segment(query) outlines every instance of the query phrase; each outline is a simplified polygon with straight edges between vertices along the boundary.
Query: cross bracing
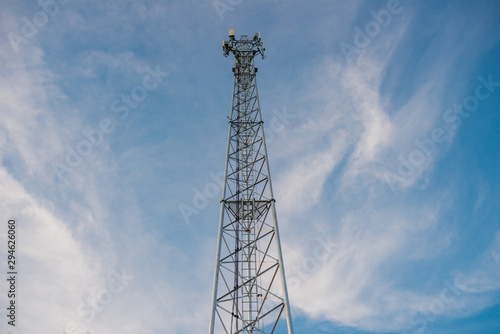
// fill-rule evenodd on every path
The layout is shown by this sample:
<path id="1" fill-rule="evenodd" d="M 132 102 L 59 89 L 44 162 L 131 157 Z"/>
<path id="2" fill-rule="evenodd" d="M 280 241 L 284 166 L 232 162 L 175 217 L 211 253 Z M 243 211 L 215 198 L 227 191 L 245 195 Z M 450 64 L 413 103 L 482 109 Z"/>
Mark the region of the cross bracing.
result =
<path id="1" fill-rule="evenodd" d="M 263 125 L 260 108 L 256 80 L 257 69 L 254 65 L 254 57 L 259 54 L 264 58 L 264 44 L 257 33 L 252 39 L 242 35 L 238 41 L 234 37 L 234 32 L 230 31 L 230 40 L 223 43 L 224 55 L 235 55 L 233 97 L 230 117 L 223 196 L 221 206 L 211 319 L 209 334 L 262 333 L 271 334 L 276 332 L 281 319 L 286 322 L 287 334 L 293 333 L 275 206 L 271 183 Z"/>

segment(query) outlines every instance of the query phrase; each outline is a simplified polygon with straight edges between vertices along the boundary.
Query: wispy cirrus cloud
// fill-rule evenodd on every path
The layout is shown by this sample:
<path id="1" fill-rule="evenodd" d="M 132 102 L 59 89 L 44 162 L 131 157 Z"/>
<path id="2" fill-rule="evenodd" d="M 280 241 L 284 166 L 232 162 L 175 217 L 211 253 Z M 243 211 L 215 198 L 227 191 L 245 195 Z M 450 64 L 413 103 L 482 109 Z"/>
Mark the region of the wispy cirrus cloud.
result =
<path id="1" fill-rule="evenodd" d="M 472 93 L 479 75 L 488 76 L 477 64 L 497 44 L 484 5 L 476 4 L 468 11 L 451 2 L 435 4 L 432 10 L 420 3 L 404 2 L 405 8 L 348 64 L 338 45 L 353 38 L 353 28 L 374 19 L 369 12 L 386 7 L 361 1 L 339 4 L 264 1 L 239 5 L 221 25 L 210 1 L 203 4 L 124 1 L 79 3 L 71 2 L 15 55 L 5 37 L 0 47 L 0 101 L 1 215 L 15 216 L 26 226 L 20 235 L 25 279 L 34 285 L 24 287 L 27 322 L 26 333 L 42 330 L 58 332 L 71 322 L 91 332 L 119 333 L 188 333 L 205 331 L 209 312 L 218 209 L 210 206 L 187 227 L 177 213 L 179 198 L 192 199 L 192 190 L 218 158 L 222 168 L 231 83 L 230 65 L 220 54 L 219 37 L 224 39 L 228 24 L 238 23 L 237 34 L 252 34 L 256 21 L 269 48 L 268 59 L 259 69 L 259 82 L 264 118 L 272 121 L 269 107 L 286 105 L 295 118 L 270 143 L 269 152 L 287 270 L 301 285 L 290 293 L 294 310 L 310 319 L 326 319 L 337 330 L 336 324 L 372 331 L 418 330 L 442 317 L 450 319 L 476 313 L 490 305 L 498 288 L 489 266 L 495 265 L 495 243 L 468 259 L 454 259 L 461 245 L 482 243 L 468 236 L 461 220 L 465 206 L 453 185 L 430 181 L 442 170 L 443 157 L 473 150 L 459 138 L 461 133 L 441 125 L 443 112 Z M 95 127 L 103 117 L 111 117 L 110 104 L 141 82 L 147 67 L 158 64 L 173 75 L 156 91 L 62 183 L 55 183 L 51 163 L 83 139 L 81 130 Z M 399 156 L 406 157 L 415 149 L 415 141 L 427 138 L 436 127 L 443 127 L 449 135 L 423 167 L 392 190 L 386 183 L 385 173 L 398 170 Z M 108 287 L 114 269 L 137 277 L 87 324 L 77 308 Z M 18 29 L 19 18 L 40 9 L 35 4 L 11 15 L 9 4 L 2 4 L 0 30 L 4 33 Z M 495 185 L 484 176 L 478 198 L 471 198 L 478 215 L 491 203 Z M 461 126 L 464 132 L 476 117 L 485 117 L 494 96 Z M 447 171 L 457 173 L 455 184 L 469 178 L 460 163 Z M 316 252 L 325 240 L 335 245 L 319 258 Z M 449 281 L 461 294 L 447 291 L 443 302 L 442 294 Z"/>
<path id="2" fill-rule="evenodd" d="M 492 243 L 488 247 L 484 253 L 477 259 L 472 267 L 466 272 L 462 272 L 458 274 L 455 280 L 455 284 L 463 291 L 471 293 L 480 293 L 500 290 L 500 232 L 495 235 Z"/>
<path id="3" fill-rule="evenodd" d="M 430 186 L 426 180 L 433 171 L 440 152 L 450 149 L 454 139 L 451 131 L 445 144 L 437 148 L 438 152 L 429 157 L 426 164 L 393 194 L 383 175 L 392 168 L 397 168 L 398 157 L 414 149 L 415 141 L 424 139 L 438 126 L 442 126 L 442 115 L 450 101 L 449 78 L 455 74 L 455 63 L 460 56 L 450 57 L 448 36 L 455 34 L 450 30 L 444 31 L 426 52 L 423 62 L 434 61 L 418 76 L 426 78 L 414 86 L 404 102 L 396 102 L 407 85 L 402 81 L 400 89 L 388 82 L 392 73 L 391 67 L 399 67 L 395 60 L 409 37 L 415 33 L 410 30 L 414 14 L 412 10 L 403 14 L 405 22 L 392 22 L 393 26 L 349 64 L 333 56 L 321 62 L 308 83 L 308 93 L 306 121 L 292 129 L 285 131 L 278 165 L 286 171 L 277 178 L 278 197 L 283 199 L 278 205 L 287 226 L 294 231 L 287 234 L 289 244 L 298 244 L 314 235 L 321 235 L 325 227 L 337 246 L 328 259 L 291 297 L 302 313 L 316 317 L 322 317 L 365 330 L 382 331 L 419 330 L 418 320 L 430 321 L 421 314 L 451 317 L 476 311 L 488 306 L 482 295 L 476 297 L 464 294 L 437 314 L 431 312 L 445 286 L 444 280 L 432 291 L 408 286 L 404 283 L 409 278 L 405 273 L 388 271 L 391 263 L 419 267 L 419 261 L 439 263 L 457 240 L 460 229 L 447 229 L 443 228 L 446 206 L 440 208 L 431 200 L 419 199 L 412 203 L 415 190 L 424 190 Z M 305 244 L 288 253 L 289 268 L 298 267 L 309 254 Z M 467 93 L 463 86 L 454 87 L 451 99 L 463 100 Z M 435 195 L 441 203 L 455 200 L 447 191 L 440 190 Z M 474 55 L 462 64 L 464 72 L 473 66 Z M 466 278 L 458 275 L 454 289 L 461 290 L 459 281 L 465 284 Z M 452 25 L 459 30 L 464 27 L 454 18 Z M 453 282 L 454 270 L 450 270 L 446 279 Z M 467 52 L 467 43 L 461 43 L 462 52 Z M 308 224 L 299 224 L 306 219 Z"/>

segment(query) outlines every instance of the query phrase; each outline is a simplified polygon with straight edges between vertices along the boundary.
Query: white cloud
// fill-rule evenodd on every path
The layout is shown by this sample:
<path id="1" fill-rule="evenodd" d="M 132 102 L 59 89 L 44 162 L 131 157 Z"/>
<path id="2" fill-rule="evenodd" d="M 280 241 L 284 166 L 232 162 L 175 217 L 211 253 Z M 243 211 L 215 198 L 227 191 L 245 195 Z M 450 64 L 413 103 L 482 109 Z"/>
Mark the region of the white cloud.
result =
<path id="1" fill-rule="evenodd" d="M 474 262 L 474 266 L 465 272 L 462 272 L 458 274 L 455 280 L 455 284 L 463 291 L 471 293 L 480 293 L 500 290 L 500 232 L 497 232 L 492 243 L 482 255 Z"/>
<path id="2" fill-rule="evenodd" d="M 86 290 L 95 289 L 102 284 L 100 261 L 98 257 L 92 257 L 82 249 L 82 245 L 75 239 L 70 229 L 52 212 L 43 206 L 25 190 L 23 186 L 15 180 L 2 168 L 0 172 L 0 194 L 2 205 L 0 209 L 2 217 L 14 216 L 17 220 L 17 253 L 19 260 L 17 265 L 18 277 L 18 298 L 19 312 L 25 320 L 17 322 L 19 329 L 24 333 L 47 331 L 56 326 L 61 326 L 67 318 L 73 319 L 76 308 Z M 6 296 L 2 295 L 2 302 L 6 303 Z M 6 237 L 2 243 L 6 244 Z M 1 322 L 2 327 L 6 322 Z"/>
<path id="3" fill-rule="evenodd" d="M 441 227 L 439 202 L 453 200 L 446 192 L 437 195 L 437 200 L 418 198 L 418 204 L 399 200 L 397 191 L 392 194 L 383 175 L 388 171 L 397 170 L 398 156 L 404 156 L 414 150 L 414 140 L 427 138 L 435 127 L 442 125 L 443 94 L 447 93 L 444 84 L 452 65 L 438 62 L 427 70 L 428 79 L 417 87 L 413 95 L 397 109 L 392 109 L 390 97 L 381 94 L 382 84 L 387 66 L 394 64 L 389 57 L 381 57 L 382 48 L 368 48 L 354 63 L 345 65 L 334 57 L 327 58 L 312 70 L 302 97 L 307 115 L 307 121 L 284 130 L 283 135 L 275 145 L 279 145 L 281 174 L 275 177 L 279 210 L 288 230 L 285 242 L 287 271 L 294 277 L 312 256 L 311 240 L 325 233 L 332 235 L 336 246 L 327 260 L 319 264 L 319 268 L 309 273 L 299 289 L 291 291 L 292 304 L 307 316 L 328 319 L 335 322 L 371 331 L 400 331 L 412 327 L 411 318 L 421 310 L 426 310 L 440 294 L 445 285 L 426 291 L 405 284 L 405 273 L 394 269 L 394 264 L 403 264 L 417 268 L 419 261 L 437 261 L 456 239 L 458 233 L 448 226 L 446 230 Z M 447 306 L 444 315 L 453 317 L 474 312 L 487 305 L 485 300 L 462 295 L 460 299 Z M 414 189 L 431 170 L 439 151 L 449 148 L 449 142 L 427 159 L 426 164 L 400 185 L 400 189 Z M 394 33 L 385 30 L 384 42 L 390 38 L 393 52 L 403 38 L 409 22 L 393 27 Z M 479 273 L 482 284 L 486 278 L 493 285 L 493 277 L 485 278 Z M 338 185 L 328 178 L 334 174 Z M 318 225 L 327 230 L 320 232 Z"/>
<path id="4" fill-rule="evenodd" d="M 106 306 L 87 327 L 98 333 L 191 333 L 205 330 L 208 317 L 213 258 L 208 265 L 206 250 L 213 246 L 195 227 L 178 228 L 166 209 L 165 216 L 153 216 L 143 203 L 154 197 L 176 198 L 178 189 L 168 188 L 171 178 L 190 178 L 187 172 L 164 176 L 166 168 L 178 163 L 172 170 L 186 169 L 182 159 L 185 149 L 174 158 L 166 153 L 159 159 L 157 155 L 168 150 L 156 142 L 141 143 L 127 149 L 120 161 L 105 143 L 72 173 L 67 183 L 53 184 L 52 160 L 64 157 L 65 147 L 73 144 L 87 124 L 86 114 L 65 95 L 60 77 L 48 69 L 47 56 L 37 42 L 59 41 L 71 28 L 83 46 L 74 55 L 83 62 L 66 62 L 67 70 L 92 80 L 98 78 L 103 68 L 118 72 L 144 73 L 145 63 L 139 54 L 129 51 L 134 34 L 146 26 L 151 40 L 143 40 L 137 48 L 143 51 L 161 39 L 175 46 L 168 51 L 180 58 L 197 51 L 203 61 L 212 50 L 199 51 L 197 39 L 206 37 L 200 27 L 186 29 L 186 12 L 206 23 L 206 9 L 212 10 L 211 3 L 200 6 L 125 3 L 123 7 L 95 2 L 92 6 L 72 3 L 17 55 L 4 45 L 0 49 L 2 64 L 0 79 L 0 156 L 4 165 L 0 172 L 0 211 L 3 216 L 16 216 L 25 226 L 20 232 L 23 273 L 23 297 L 26 333 L 61 330 L 68 321 L 85 322 L 76 312 L 77 306 L 109 283 L 111 272 L 123 268 L 136 277 L 124 292 L 113 296 L 113 302 Z M 399 330 L 408 326 L 408 318 L 439 298 L 442 286 L 425 291 L 404 284 L 405 274 L 394 269 L 394 265 L 438 259 L 456 239 L 456 231 L 440 229 L 440 207 L 433 199 L 419 200 L 418 205 L 399 200 L 402 193 L 390 194 L 383 172 L 397 168 L 398 156 L 412 151 L 413 140 L 427 137 L 438 121 L 447 76 L 459 51 L 450 56 L 450 45 L 436 43 L 432 49 L 441 55 L 406 102 L 392 111 L 391 97 L 382 92 L 387 68 L 395 63 L 392 58 L 412 21 L 409 13 L 399 25 L 396 20 L 349 66 L 334 55 L 320 55 L 323 59 L 316 67 L 303 67 L 304 77 L 296 81 L 297 95 L 288 107 L 295 115 L 304 110 L 305 119 L 296 118 L 272 143 L 281 172 L 273 176 L 283 230 L 287 270 L 292 272 L 314 254 L 315 240 L 323 232 L 331 235 L 336 247 L 317 269 L 308 273 L 300 288 L 291 292 L 293 306 L 307 315 L 370 330 Z M 460 274 L 455 282 L 464 291 L 475 293 L 498 290 L 497 278 L 484 263 L 468 273 Z M 488 304 L 487 300 L 464 295 L 446 309 L 451 315 L 478 310 Z M 421 169 L 397 189 L 409 192 L 431 171 L 435 157 L 431 157 L 425 169 Z M 98 94 L 114 97 L 123 92 L 111 81 L 97 87 L 76 82 L 72 88 L 98 91 L 107 84 L 111 91 Z M 359 2 L 340 12 L 345 28 L 351 32 L 351 22 L 361 8 Z M 319 23 L 323 33 L 338 26 L 336 18 L 329 18 Z M 106 50 L 91 42 L 96 36 L 109 38 L 110 48 Z M 498 246 L 493 246 L 484 257 L 498 264 Z M 3 32 L 17 29 L 17 21 L 10 19 L 1 23 Z M 130 183 L 139 184 L 150 197 L 138 198 Z M 166 186 L 144 181 L 160 179 L 156 173 L 163 173 Z M 285 17 L 282 27 L 273 31 L 276 37 L 288 30 Z M 100 100 L 97 94 L 82 102 L 93 105 Z M 323 38 L 321 45 L 326 48 L 335 39 Z M 164 61 L 174 63 L 176 59 L 169 54 Z M 133 181 L 119 179 L 125 172 Z M 189 94 L 191 87 L 177 87 Z M 443 193 L 436 202 L 448 200 Z M 390 91 L 398 90 L 397 84 L 390 85 Z M 59 66 L 53 57 L 49 66 Z M 185 107 L 180 103 L 172 113 Z"/>
<path id="5" fill-rule="evenodd" d="M 85 57 L 83 61 L 82 74 L 86 76 L 96 77 L 98 74 L 99 65 L 103 65 L 107 68 L 122 72 L 133 72 L 142 74 L 146 71 L 147 65 L 137 59 L 133 52 L 130 51 L 114 55 L 100 51 L 92 51 Z"/>

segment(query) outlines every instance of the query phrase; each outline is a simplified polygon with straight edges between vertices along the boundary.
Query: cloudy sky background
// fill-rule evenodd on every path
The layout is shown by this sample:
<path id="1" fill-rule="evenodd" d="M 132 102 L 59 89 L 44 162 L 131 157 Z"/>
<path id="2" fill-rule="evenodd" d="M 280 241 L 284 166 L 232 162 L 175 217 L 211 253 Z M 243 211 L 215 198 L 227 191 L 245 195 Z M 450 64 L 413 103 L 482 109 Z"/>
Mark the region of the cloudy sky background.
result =
<path id="1" fill-rule="evenodd" d="M 125 1 L 42 1 L 46 14 L 36 1 L 3 0 L 0 6 L 0 170 L 1 254 L 6 259 L 6 221 L 11 217 L 17 218 L 19 269 L 18 323 L 13 333 L 204 333 L 208 330 L 221 186 L 219 179 L 224 163 L 232 88 L 232 58 L 223 58 L 221 45 L 230 27 L 236 29 L 236 35 L 260 33 L 266 45 L 266 60 L 257 59 L 260 100 L 262 108 L 296 333 L 498 333 L 500 329 L 500 149 L 500 66 L 500 4 L 496 1 L 264 1 Z M 86 138 L 84 133 L 102 127 L 108 130 L 88 154 L 68 167 L 66 159 Z M 0 284 L 0 332 L 7 331 L 5 311 L 7 284 Z M 122 100 L 145 84 L 155 86 L 138 102 Z M 374 15 L 387 10 L 378 25 Z M 1 260 L 0 271 L 7 272 L 6 260 Z M 151 71 L 163 73 L 151 81 Z"/>

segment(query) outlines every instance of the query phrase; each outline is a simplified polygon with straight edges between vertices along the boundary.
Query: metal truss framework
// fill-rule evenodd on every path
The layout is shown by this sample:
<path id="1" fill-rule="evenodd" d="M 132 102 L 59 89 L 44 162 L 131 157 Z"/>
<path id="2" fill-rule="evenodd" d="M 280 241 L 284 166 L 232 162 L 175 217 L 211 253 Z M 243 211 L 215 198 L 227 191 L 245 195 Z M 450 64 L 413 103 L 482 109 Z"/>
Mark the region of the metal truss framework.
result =
<path id="1" fill-rule="evenodd" d="M 223 196 L 221 207 L 211 316 L 209 334 L 231 334 L 276 333 L 280 319 L 286 317 L 287 334 L 293 334 L 292 324 L 274 200 L 271 184 L 270 174 L 256 82 L 257 69 L 254 65 L 254 57 L 259 54 L 264 58 L 265 47 L 258 33 L 251 39 L 244 35 L 237 41 L 234 37 L 234 29 L 230 29 L 230 40 L 223 42 L 224 55 L 228 56 L 231 52 L 235 56 L 233 100 L 230 119 Z"/>

